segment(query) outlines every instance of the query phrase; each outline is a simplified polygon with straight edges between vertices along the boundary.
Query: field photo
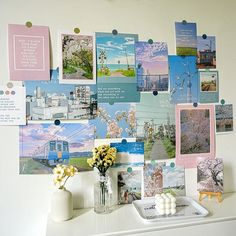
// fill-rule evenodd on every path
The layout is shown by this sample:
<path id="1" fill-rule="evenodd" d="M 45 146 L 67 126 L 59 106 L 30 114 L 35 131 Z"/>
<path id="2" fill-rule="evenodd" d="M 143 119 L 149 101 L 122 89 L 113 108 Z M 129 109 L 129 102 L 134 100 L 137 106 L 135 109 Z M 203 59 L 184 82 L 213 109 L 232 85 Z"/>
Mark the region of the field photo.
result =
<path id="1" fill-rule="evenodd" d="M 223 160 L 221 159 L 214 159 L 212 160 L 206 160 L 199 163 L 198 162 L 197 171 L 197 190 L 200 192 L 219 192 L 223 193 Z"/>
<path id="2" fill-rule="evenodd" d="M 197 34 L 196 23 L 188 23 L 184 24 L 181 22 L 175 22 L 175 26 L 176 42 L 176 55 L 181 56 L 196 56 L 197 54 Z"/>
<path id="3" fill-rule="evenodd" d="M 136 73 L 135 72 L 135 47 L 136 35 L 123 34 L 119 34 L 115 36 L 113 34 L 105 33 L 96 33 L 96 39 L 97 61 L 97 77 L 100 78 L 135 78 Z"/>
<path id="4" fill-rule="evenodd" d="M 188 109 L 184 110 L 184 109 L 180 111 L 180 121 L 181 127 L 180 125 L 181 138 L 180 153 L 183 154 L 210 153 L 210 113 L 209 109 Z"/>
<path id="5" fill-rule="evenodd" d="M 233 130 L 233 105 L 231 104 L 225 104 L 223 105 L 216 105 L 215 107 L 216 125 L 216 132 L 220 133 L 221 132 L 232 132 Z"/>
<path id="6" fill-rule="evenodd" d="M 137 133 L 137 141 L 144 142 L 144 156 L 145 160 L 159 160 L 175 158 L 175 109 L 173 104 L 170 104 L 170 98 L 169 94 L 162 93 L 157 96 L 153 96 L 153 94 L 147 93 L 142 93 L 140 103 L 136 104 Z"/>
<path id="7" fill-rule="evenodd" d="M 87 158 L 92 157 L 92 149 L 94 146 L 94 127 L 90 125 L 81 123 L 67 123 L 56 126 L 57 125 L 46 123 L 41 124 L 29 124 L 26 126 L 20 126 L 19 140 L 20 144 L 20 174 L 47 174 L 52 173 L 52 169 L 58 164 L 72 164 L 80 171 L 89 171 L 91 169 L 87 163 Z"/>
<path id="8" fill-rule="evenodd" d="M 96 80 L 94 74 L 94 45 L 93 36 L 89 35 L 73 34 L 61 34 L 61 53 L 62 57 L 61 59 L 62 69 L 61 67 L 62 77 L 60 79 L 62 83 L 83 83 L 87 84 L 96 83 Z"/>
<path id="9" fill-rule="evenodd" d="M 200 75 L 201 92 L 216 92 L 217 90 L 217 76 L 214 74 L 205 73 L 201 72 Z"/>
<path id="10" fill-rule="evenodd" d="M 118 172 L 118 204 L 129 204 L 133 202 L 135 200 L 140 200 L 141 198 L 141 191 L 142 175 L 142 171 L 140 170 L 133 170 L 132 172 L 122 171 Z"/>
<path id="11" fill-rule="evenodd" d="M 184 168 L 175 166 L 176 165 L 165 165 L 161 168 L 163 168 L 163 191 L 164 193 L 168 193 L 168 192 L 174 195 L 175 196 L 184 196 L 186 195 L 185 188 L 185 172 Z"/>
<path id="12" fill-rule="evenodd" d="M 168 54 L 167 43 L 163 42 L 155 42 L 151 44 L 147 42 L 138 42 L 135 44 L 136 60 L 136 66 L 138 87 L 138 91 L 168 91 L 168 83 L 169 79 L 168 74 Z"/>

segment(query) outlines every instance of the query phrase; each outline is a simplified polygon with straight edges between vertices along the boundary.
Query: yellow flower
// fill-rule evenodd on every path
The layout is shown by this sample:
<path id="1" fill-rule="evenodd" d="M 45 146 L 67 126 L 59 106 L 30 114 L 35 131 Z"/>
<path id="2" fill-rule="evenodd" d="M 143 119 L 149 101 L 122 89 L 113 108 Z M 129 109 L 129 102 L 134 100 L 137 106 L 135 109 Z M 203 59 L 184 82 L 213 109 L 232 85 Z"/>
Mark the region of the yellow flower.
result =
<path id="1" fill-rule="evenodd" d="M 65 175 L 65 170 L 63 166 L 61 165 L 57 165 L 53 170 L 53 172 L 55 176 L 56 177 L 60 178 L 60 179 L 64 177 Z"/>
<path id="2" fill-rule="evenodd" d="M 59 189 L 64 188 L 64 186 L 68 178 L 74 176 L 77 171 L 78 171 L 74 166 L 70 165 L 70 166 L 58 164 L 53 170 L 54 177 L 53 181 L 55 185 L 59 187 Z"/>
<path id="3" fill-rule="evenodd" d="M 77 170 L 74 166 L 70 165 L 71 166 L 67 166 L 65 169 L 65 174 L 66 176 L 70 176 L 70 177 L 74 176 L 77 171 Z"/>

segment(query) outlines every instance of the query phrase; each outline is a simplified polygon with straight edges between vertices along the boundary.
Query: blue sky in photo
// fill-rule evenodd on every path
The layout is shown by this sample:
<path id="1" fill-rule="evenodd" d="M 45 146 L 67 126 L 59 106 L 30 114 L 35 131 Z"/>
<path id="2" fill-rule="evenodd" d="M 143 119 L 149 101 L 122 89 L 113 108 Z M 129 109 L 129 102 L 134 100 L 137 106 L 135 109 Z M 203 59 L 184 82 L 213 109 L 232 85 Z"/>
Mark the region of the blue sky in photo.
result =
<path id="1" fill-rule="evenodd" d="M 132 154 L 144 154 L 144 143 L 142 142 L 129 142 L 125 143 L 111 143 L 110 145 L 111 147 L 115 147 L 117 150 L 117 152 L 126 152 Z"/>
<path id="2" fill-rule="evenodd" d="M 126 54 L 127 52 L 128 61 L 130 65 L 134 65 L 135 63 L 135 51 L 134 47 L 135 43 L 138 39 L 138 36 L 133 34 L 122 34 L 114 35 L 110 33 L 96 33 L 96 39 L 97 59 L 97 63 L 99 66 L 99 58 L 98 60 L 100 50 L 105 50 L 107 59 L 106 60 L 106 64 L 118 64 L 118 60 L 121 64 L 126 64 L 127 62 Z"/>
<path id="3" fill-rule="evenodd" d="M 20 156 L 28 155 L 38 148 L 45 144 L 49 141 L 54 140 L 61 140 L 68 141 L 70 146 L 70 152 L 79 151 L 91 151 L 92 149 L 94 137 L 94 126 L 88 124 L 78 123 L 68 123 L 62 124 L 58 126 L 52 123 L 48 124 L 47 122 L 42 124 L 29 124 L 26 126 L 20 126 L 19 133 L 19 140 L 21 149 L 20 150 Z"/>
<path id="4" fill-rule="evenodd" d="M 191 82 L 191 85 L 192 101 L 188 103 L 198 102 L 199 85 L 198 72 L 197 68 L 196 67 L 196 57 L 194 56 L 187 56 L 183 57 L 179 56 L 169 56 L 168 60 L 169 62 L 169 66 L 170 86 L 171 102 L 174 103 L 184 103 L 188 102 L 187 99 L 187 87 Z"/>
<path id="5" fill-rule="evenodd" d="M 118 127 L 123 129 L 122 133 L 122 137 L 125 138 L 129 137 L 129 136 L 125 130 L 129 127 L 125 119 L 123 119 L 120 121 L 116 121 L 116 114 L 119 113 L 123 112 L 127 112 L 132 109 L 133 110 L 131 103 L 115 103 L 112 105 L 111 105 L 108 103 L 100 103 L 99 106 L 100 107 L 105 110 L 108 116 L 109 116 L 109 120 L 115 120 L 118 124 L 120 126 Z M 96 128 L 96 134 L 97 138 L 106 138 L 107 130 L 108 123 L 104 120 L 99 117 L 97 117 L 94 119 L 89 121 L 90 124 L 94 124 Z"/>
<path id="6" fill-rule="evenodd" d="M 203 51 L 207 50 L 216 51 L 215 36 L 207 36 L 207 38 L 205 39 L 202 38 L 202 36 L 198 36 L 197 39 L 197 50 L 199 51 Z"/>
<path id="7" fill-rule="evenodd" d="M 184 24 L 181 22 L 175 22 L 176 43 L 176 47 L 188 47 L 197 48 L 197 32 L 196 23 L 188 23 Z"/>
<path id="8" fill-rule="evenodd" d="M 70 92 L 74 92 L 76 87 L 79 85 L 71 84 L 59 84 L 59 72 L 56 68 L 55 70 L 50 70 L 51 80 L 47 81 L 24 81 L 24 85 L 26 89 L 26 95 L 30 95 L 34 96 L 35 94 L 36 87 L 40 87 L 42 92 L 51 93 L 62 94 L 66 94 L 68 97 Z M 96 85 L 89 85 L 92 92 L 96 93 Z"/>

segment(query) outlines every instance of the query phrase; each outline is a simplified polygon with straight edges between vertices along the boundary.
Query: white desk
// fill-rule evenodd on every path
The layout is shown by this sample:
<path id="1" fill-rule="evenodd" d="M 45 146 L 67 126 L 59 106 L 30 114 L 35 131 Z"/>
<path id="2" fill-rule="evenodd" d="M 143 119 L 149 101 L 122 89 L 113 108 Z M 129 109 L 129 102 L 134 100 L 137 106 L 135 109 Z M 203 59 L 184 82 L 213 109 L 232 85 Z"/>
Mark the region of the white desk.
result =
<path id="1" fill-rule="evenodd" d="M 216 198 L 212 198 L 211 200 L 205 199 L 202 201 L 202 205 L 207 208 L 210 213 L 210 215 L 204 218 L 195 218 L 188 220 L 173 220 L 166 222 L 144 223 L 132 205 L 123 205 L 119 207 L 111 213 L 106 215 L 101 215 L 94 213 L 93 209 L 87 209 L 75 210 L 73 219 L 62 223 L 55 223 L 48 216 L 47 229 L 47 236 L 71 236 L 102 235 L 127 235 L 152 236 L 156 235 L 160 236 L 165 235 L 187 235 L 191 234 L 191 236 L 203 234 L 208 236 L 225 235 L 230 236 L 236 235 L 236 193 L 224 194 L 222 203 L 218 203 Z"/>

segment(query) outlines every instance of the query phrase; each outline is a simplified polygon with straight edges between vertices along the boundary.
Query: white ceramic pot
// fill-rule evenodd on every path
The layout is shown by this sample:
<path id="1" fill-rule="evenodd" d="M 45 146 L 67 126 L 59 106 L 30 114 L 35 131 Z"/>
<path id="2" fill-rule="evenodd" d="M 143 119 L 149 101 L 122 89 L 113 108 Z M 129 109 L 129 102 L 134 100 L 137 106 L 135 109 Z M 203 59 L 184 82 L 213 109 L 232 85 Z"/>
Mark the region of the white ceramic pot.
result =
<path id="1" fill-rule="evenodd" d="M 71 192 L 63 188 L 64 189 L 59 189 L 53 193 L 52 197 L 51 208 L 51 217 L 54 221 L 59 222 L 68 220 L 72 218 L 73 214 L 73 205 L 72 196 Z"/>

